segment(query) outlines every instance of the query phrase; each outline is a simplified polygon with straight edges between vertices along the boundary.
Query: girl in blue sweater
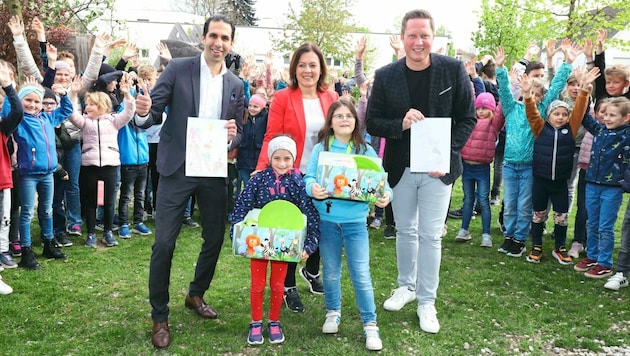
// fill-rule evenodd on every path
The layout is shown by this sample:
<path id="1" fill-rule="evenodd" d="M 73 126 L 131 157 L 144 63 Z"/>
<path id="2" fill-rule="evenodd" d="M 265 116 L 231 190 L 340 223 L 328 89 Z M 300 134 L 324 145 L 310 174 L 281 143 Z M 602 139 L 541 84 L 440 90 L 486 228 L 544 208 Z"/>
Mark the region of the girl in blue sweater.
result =
<path id="1" fill-rule="evenodd" d="M 327 334 L 337 333 L 341 317 L 341 288 L 342 248 L 345 247 L 348 268 L 355 292 L 355 298 L 364 327 L 367 349 L 376 351 L 383 349 L 376 320 L 376 309 L 374 301 L 374 295 L 369 266 L 369 242 L 366 219 L 369 209 L 369 203 L 364 201 L 330 200 L 326 189 L 316 182 L 317 166 L 320 152 L 325 151 L 358 154 L 377 157 L 376 153 L 364 140 L 360 132 L 357 113 L 353 104 L 349 100 L 341 99 L 332 104 L 328 111 L 325 123 L 318 135 L 318 143 L 314 147 L 309 160 L 305 177 L 307 193 L 316 199 L 315 205 L 320 214 L 320 251 L 323 267 L 323 280 L 325 301 L 327 312 L 322 331 Z M 386 194 L 375 204 L 383 209 L 389 204 L 392 190 L 386 185 Z"/>

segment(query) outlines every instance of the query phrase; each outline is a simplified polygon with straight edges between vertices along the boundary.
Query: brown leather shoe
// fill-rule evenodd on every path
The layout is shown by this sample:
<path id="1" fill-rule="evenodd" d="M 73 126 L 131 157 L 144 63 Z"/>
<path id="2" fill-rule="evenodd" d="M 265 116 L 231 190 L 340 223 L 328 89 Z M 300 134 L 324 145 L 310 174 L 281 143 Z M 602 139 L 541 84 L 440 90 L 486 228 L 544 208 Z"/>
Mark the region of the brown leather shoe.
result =
<path id="1" fill-rule="evenodd" d="M 152 340 L 151 338 L 152 343 L 156 348 L 161 349 L 168 348 L 171 343 L 170 333 L 169 329 L 168 320 L 163 322 L 154 322 L 152 330 Z"/>
<path id="2" fill-rule="evenodd" d="M 191 296 L 187 294 L 185 300 L 185 305 L 187 308 L 192 309 L 200 316 L 204 318 L 211 319 L 216 319 L 218 315 L 216 311 L 212 307 L 205 303 L 205 302 L 201 297 L 197 296 Z"/>

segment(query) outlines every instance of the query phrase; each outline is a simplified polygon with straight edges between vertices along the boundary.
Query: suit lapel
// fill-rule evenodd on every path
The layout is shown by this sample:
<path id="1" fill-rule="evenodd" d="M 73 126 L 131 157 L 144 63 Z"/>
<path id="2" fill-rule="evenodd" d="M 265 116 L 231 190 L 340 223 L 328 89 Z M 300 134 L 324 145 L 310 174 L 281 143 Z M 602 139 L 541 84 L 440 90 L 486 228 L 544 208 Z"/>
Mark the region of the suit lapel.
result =
<path id="1" fill-rule="evenodd" d="M 300 131 L 298 132 L 306 132 L 306 124 L 304 115 L 299 113 L 305 113 L 304 109 L 304 105 L 300 89 L 295 89 L 297 90 L 292 90 L 289 99 L 293 108 L 294 114 L 297 119 L 298 124 Z"/>
<path id="2" fill-rule="evenodd" d="M 191 66 L 190 70 L 191 76 L 192 90 L 193 100 L 194 116 L 197 117 L 199 116 L 200 99 L 200 67 L 201 55 L 191 61 Z"/>
<path id="3" fill-rule="evenodd" d="M 228 112 L 229 102 L 235 99 L 234 94 L 232 91 L 232 87 L 231 76 L 230 77 L 227 72 L 223 77 L 223 83 L 222 102 L 221 115 Z M 225 119 L 228 120 L 232 118 L 222 116 L 221 119 Z M 237 119 L 236 117 L 232 119 Z"/>

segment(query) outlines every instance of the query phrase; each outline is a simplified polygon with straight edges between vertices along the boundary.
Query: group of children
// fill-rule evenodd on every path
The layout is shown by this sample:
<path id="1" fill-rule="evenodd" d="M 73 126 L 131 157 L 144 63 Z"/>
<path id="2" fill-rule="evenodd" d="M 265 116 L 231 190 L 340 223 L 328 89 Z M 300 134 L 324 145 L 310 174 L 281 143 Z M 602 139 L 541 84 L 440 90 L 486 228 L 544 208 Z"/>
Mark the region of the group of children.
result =
<path id="1" fill-rule="evenodd" d="M 574 265 L 574 269 L 587 277 L 598 279 L 611 277 L 604 287 L 615 290 L 627 286 L 629 228 L 623 225 L 617 275 L 613 275 L 614 227 L 623 197 L 623 191 L 630 192 L 630 183 L 626 179 L 630 178 L 630 104 L 628 88 L 630 84 L 630 67 L 622 65 L 605 66 L 603 51 L 605 32 L 599 31 L 596 55 L 593 61 L 593 44 L 588 40 L 583 48 L 588 66 L 573 68 L 572 64 L 581 51 L 571 41 L 563 40 L 558 50 L 563 53 L 564 62 L 557 71 L 548 89 L 540 78 L 545 73 L 541 62 L 526 62 L 524 74 L 510 78 L 504 64 L 506 55 L 501 47 L 496 50 L 493 61 L 496 66 L 496 83 L 498 87 L 498 106 L 492 95 L 475 85 L 477 124 L 462 152 L 464 168 L 462 178 L 464 198 L 462 225 L 454 241 L 471 241 L 469 227 L 475 205 L 481 211 L 482 229 L 481 246 L 492 247 L 490 232 L 491 217 L 489 199 L 490 163 L 493 159 L 498 134 L 505 124 L 506 139 L 502 171 L 504 183 L 503 210 L 504 240 L 498 251 L 512 257 L 521 257 L 524 253 L 528 262 L 539 263 L 543 257 L 543 235 L 549 214 L 553 208 L 554 247 L 550 254 L 559 264 L 568 265 L 585 249 L 587 256 Z M 578 186 L 575 236 L 571 249 L 567 249 L 567 229 L 575 182 Z M 533 236 L 531 250 L 526 254 L 526 242 L 529 235 Z M 555 52 L 552 45 L 548 49 L 550 58 Z"/>

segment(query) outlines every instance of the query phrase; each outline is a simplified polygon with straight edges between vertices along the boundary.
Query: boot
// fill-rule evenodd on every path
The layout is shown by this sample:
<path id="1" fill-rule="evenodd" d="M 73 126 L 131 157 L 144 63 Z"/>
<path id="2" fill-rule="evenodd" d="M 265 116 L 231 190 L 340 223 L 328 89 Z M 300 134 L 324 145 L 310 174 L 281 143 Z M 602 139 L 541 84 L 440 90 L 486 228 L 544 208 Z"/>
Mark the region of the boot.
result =
<path id="1" fill-rule="evenodd" d="M 64 253 L 60 251 L 55 242 L 54 239 L 45 239 L 43 240 L 44 246 L 42 256 L 47 257 L 45 258 L 60 259 L 66 259 L 67 255 Z"/>
<path id="2" fill-rule="evenodd" d="M 21 259 L 18 265 L 19 267 L 32 270 L 40 269 L 42 267 L 41 266 L 37 261 L 34 254 L 31 246 L 27 246 L 29 247 L 22 247 L 22 254 Z"/>

